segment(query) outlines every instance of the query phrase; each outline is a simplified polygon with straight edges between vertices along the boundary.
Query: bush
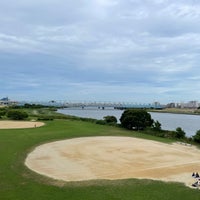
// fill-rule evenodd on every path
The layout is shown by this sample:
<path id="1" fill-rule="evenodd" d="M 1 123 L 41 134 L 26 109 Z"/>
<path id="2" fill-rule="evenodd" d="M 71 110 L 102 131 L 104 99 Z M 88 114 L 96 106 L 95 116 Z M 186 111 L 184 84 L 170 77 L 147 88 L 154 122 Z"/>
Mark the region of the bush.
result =
<path id="1" fill-rule="evenodd" d="M 10 110 L 9 112 L 8 110 L 7 117 L 13 120 L 22 120 L 28 118 L 28 114 L 26 112 L 17 110 Z"/>
<path id="2" fill-rule="evenodd" d="M 161 131 L 162 130 L 161 127 L 161 123 L 158 121 L 154 121 L 152 125 L 152 129 L 155 131 Z"/>
<path id="3" fill-rule="evenodd" d="M 185 134 L 184 129 L 183 131 L 181 127 L 177 127 L 175 133 L 175 137 L 180 139 L 185 138 Z"/>
<path id="4" fill-rule="evenodd" d="M 104 119 L 107 124 L 116 124 L 117 122 L 117 118 L 114 116 L 105 116 Z"/>
<path id="5" fill-rule="evenodd" d="M 193 140 L 198 143 L 200 143 L 200 130 L 197 130 L 196 134 L 193 136 Z"/>
<path id="6" fill-rule="evenodd" d="M 49 116 L 45 117 L 41 117 L 37 119 L 40 121 L 53 121 L 53 117 L 47 117 Z"/>
<path id="7" fill-rule="evenodd" d="M 106 121 L 104 120 L 98 120 L 97 119 L 96 124 L 105 125 L 106 123 Z"/>
<path id="8" fill-rule="evenodd" d="M 0 117 L 5 116 L 6 115 L 6 111 L 4 110 L 0 110 Z"/>

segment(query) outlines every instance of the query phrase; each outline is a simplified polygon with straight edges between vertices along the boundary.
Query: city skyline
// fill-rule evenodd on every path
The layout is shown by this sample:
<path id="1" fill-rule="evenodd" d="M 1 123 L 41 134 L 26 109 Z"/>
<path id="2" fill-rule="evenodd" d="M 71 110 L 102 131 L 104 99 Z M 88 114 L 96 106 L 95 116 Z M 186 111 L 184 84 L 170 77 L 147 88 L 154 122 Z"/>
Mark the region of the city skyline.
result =
<path id="1" fill-rule="evenodd" d="M 29 104 L 42 105 L 55 106 L 76 107 L 91 107 L 89 106 L 96 107 L 116 107 L 121 108 L 125 107 L 142 108 L 182 108 L 200 109 L 200 102 L 195 100 L 191 100 L 186 102 L 176 102 L 176 101 L 164 103 L 158 101 L 154 102 L 145 102 L 147 103 L 142 102 L 128 101 L 130 102 L 124 101 L 123 102 L 117 101 L 105 101 L 77 100 L 69 100 L 65 99 L 61 100 L 45 100 L 47 101 L 41 100 L 34 100 L 36 101 L 30 100 L 23 100 L 19 101 L 17 100 L 9 99 L 9 97 L 2 97 L 4 98 L 0 98 L 0 105 L 20 105 Z"/>
<path id="2" fill-rule="evenodd" d="M 143 1 L 133 0 L 97 0 L 81 1 L 55 0 L 49 1 L 27 0 L 9 0 L 0 2 L 0 24 L 1 28 L 0 33 L 0 95 L 15 100 L 40 101 L 58 100 L 63 99 L 81 101 L 139 102 L 144 103 L 160 102 L 164 104 L 171 102 L 186 102 L 192 99 L 199 101 L 200 74 L 199 61 L 200 47 L 200 29 L 199 25 L 200 15 L 200 2 L 195 0 L 181 0 L 177 2 L 170 0 L 147 0 Z"/>

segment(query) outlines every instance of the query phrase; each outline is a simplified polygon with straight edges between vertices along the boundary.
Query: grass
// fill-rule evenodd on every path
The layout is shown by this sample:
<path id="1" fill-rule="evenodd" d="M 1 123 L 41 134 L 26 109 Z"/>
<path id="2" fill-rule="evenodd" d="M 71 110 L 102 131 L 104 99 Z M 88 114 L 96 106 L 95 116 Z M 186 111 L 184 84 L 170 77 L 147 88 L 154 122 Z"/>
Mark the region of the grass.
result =
<path id="1" fill-rule="evenodd" d="M 61 181 L 55 180 L 36 174 L 24 166 L 24 161 L 28 152 L 38 145 L 46 142 L 65 139 L 69 138 L 91 136 L 103 136 L 107 135 L 120 136 L 131 136 L 162 141 L 163 142 L 172 142 L 169 140 L 145 135 L 145 134 L 128 131 L 115 127 L 98 125 L 93 123 L 69 120 L 56 120 L 52 121 L 48 121 L 45 126 L 38 128 L 7 130 L 0 130 L 0 199 L 5 200 L 61 200 L 65 199 L 76 200 L 128 200 L 132 199 L 137 200 L 160 200 L 175 200 L 180 199 L 185 200 L 191 199 L 195 200 L 199 199 L 200 191 L 191 189 L 186 187 L 182 184 L 178 183 L 165 183 L 160 181 L 144 180 L 132 179 L 111 181 L 103 180 L 76 182 L 72 182 L 66 183 Z"/>

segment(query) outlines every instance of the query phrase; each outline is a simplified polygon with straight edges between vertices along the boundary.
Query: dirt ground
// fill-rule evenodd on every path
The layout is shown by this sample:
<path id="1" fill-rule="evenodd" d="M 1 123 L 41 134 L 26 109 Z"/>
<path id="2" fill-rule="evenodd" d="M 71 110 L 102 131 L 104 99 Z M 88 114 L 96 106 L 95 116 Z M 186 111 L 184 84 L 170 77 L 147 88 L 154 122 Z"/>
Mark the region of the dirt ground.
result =
<path id="1" fill-rule="evenodd" d="M 130 178 L 151 179 L 166 181 L 172 181 L 185 183 L 188 186 L 195 182 L 195 179 L 191 177 L 192 173 L 200 171 L 200 150 L 193 146 L 178 143 L 174 144 L 168 144 L 160 143 L 155 141 L 139 139 L 128 137 L 87 137 L 64 140 L 45 144 L 37 147 L 28 155 L 25 161 L 25 165 L 37 173 L 56 179 L 67 181 L 96 180 L 94 179 L 109 179 L 109 180 Z"/>
<path id="2" fill-rule="evenodd" d="M 9 129 L 24 128 L 33 128 L 43 126 L 44 124 L 43 122 L 27 121 L 13 121 L 7 120 L 4 120 L 0 121 L 0 129 Z"/>

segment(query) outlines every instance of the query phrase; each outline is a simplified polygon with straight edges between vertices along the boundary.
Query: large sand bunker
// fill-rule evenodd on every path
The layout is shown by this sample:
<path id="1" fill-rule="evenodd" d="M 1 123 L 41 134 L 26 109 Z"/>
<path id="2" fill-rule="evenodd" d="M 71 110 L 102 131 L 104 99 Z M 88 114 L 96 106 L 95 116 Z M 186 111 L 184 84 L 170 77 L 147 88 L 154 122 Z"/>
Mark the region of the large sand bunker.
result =
<path id="1" fill-rule="evenodd" d="M 9 129 L 24 128 L 32 128 L 43 126 L 44 124 L 43 122 L 27 121 L 13 121 L 7 120 L 4 120 L 0 121 L 0 129 Z"/>
<path id="2" fill-rule="evenodd" d="M 195 181 L 191 176 L 192 172 L 200 171 L 200 150 L 192 146 L 187 146 L 180 144 L 166 144 L 149 140 L 138 139 L 129 137 L 88 137 L 71 139 L 44 144 L 38 147 L 28 155 L 25 163 L 29 168 L 38 173 L 56 179 L 67 181 L 75 181 L 101 179 L 108 179 L 112 180 L 116 179 L 137 178 L 144 178 L 167 181 L 182 182 L 189 186 Z"/>

